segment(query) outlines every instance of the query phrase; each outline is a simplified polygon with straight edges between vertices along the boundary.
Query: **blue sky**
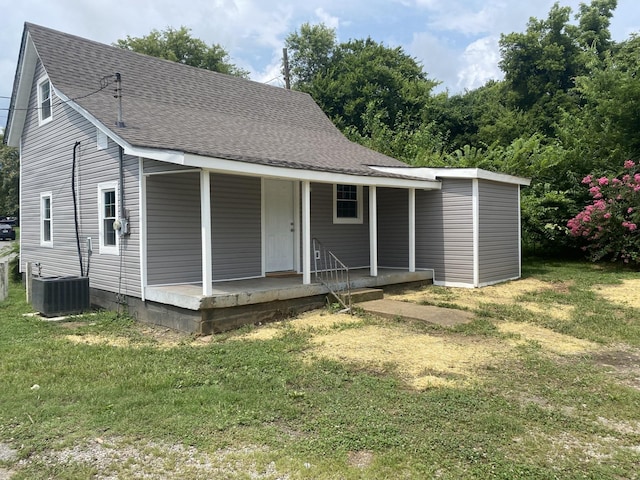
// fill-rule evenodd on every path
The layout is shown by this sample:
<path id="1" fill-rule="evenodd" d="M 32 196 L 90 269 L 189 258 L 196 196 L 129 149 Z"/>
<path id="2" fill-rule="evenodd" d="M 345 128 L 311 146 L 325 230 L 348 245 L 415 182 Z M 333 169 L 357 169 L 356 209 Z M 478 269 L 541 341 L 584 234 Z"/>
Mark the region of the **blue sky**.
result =
<path id="1" fill-rule="evenodd" d="M 279 61 L 285 37 L 305 22 L 325 24 L 336 29 L 339 41 L 368 37 L 392 47 L 399 46 L 422 63 L 430 78 L 443 82 L 439 89 L 457 93 L 480 86 L 490 79 L 500 79 L 498 41 L 501 33 L 523 32 L 530 17 L 545 18 L 554 2 L 550 0 L 205 0 L 111 0 L 107 2 L 92 0 L 0 0 L 0 128 L 4 127 L 11 92 L 23 25 L 27 21 L 105 43 L 110 43 L 127 36 L 143 36 L 152 30 L 183 25 L 192 29 L 192 34 L 208 43 L 219 43 L 230 53 L 232 62 L 250 71 L 252 79 L 282 86 Z M 625 40 L 632 32 L 640 32 L 640 4 L 635 0 L 620 0 L 610 27 L 615 40 Z M 559 3 L 577 11 L 580 0 L 563 0 Z"/>

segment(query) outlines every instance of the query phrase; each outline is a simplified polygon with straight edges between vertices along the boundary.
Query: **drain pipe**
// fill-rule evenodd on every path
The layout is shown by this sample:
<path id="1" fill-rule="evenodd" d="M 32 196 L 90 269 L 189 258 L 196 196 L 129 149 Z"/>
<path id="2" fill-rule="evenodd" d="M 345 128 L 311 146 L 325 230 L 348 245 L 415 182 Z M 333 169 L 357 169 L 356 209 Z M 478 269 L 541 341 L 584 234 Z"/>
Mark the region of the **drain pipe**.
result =
<path id="1" fill-rule="evenodd" d="M 75 171 L 76 167 L 77 149 L 80 145 L 78 141 L 74 143 L 73 151 L 71 181 L 71 185 L 73 201 L 74 211 L 75 230 L 77 247 L 78 256 L 80 269 L 80 276 L 83 277 L 84 273 L 81 249 L 80 244 L 80 237 L 78 216 L 77 199 L 75 184 Z"/>

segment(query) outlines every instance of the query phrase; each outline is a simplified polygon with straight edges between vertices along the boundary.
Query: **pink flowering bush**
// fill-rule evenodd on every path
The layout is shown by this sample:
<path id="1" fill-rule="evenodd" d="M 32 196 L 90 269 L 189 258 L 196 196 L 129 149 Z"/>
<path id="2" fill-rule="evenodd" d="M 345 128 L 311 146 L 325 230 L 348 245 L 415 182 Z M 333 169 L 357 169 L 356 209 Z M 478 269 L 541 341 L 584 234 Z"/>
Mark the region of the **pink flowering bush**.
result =
<path id="1" fill-rule="evenodd" d="M 628 159 L 624 164 L 624 173 L 618 177 L 611 178 L 603 177 L 597 178 L 591 175 L 586 176 L 581 183 L 589 185 L 589 193 L 593 200 L 577 215 L 568 221 L 567 226 L 572 236 L 582 238 L 585 244 L 583 248 L 594 261 L 606 258 L 640 266 L 640 202 L 640 164 Z"/>

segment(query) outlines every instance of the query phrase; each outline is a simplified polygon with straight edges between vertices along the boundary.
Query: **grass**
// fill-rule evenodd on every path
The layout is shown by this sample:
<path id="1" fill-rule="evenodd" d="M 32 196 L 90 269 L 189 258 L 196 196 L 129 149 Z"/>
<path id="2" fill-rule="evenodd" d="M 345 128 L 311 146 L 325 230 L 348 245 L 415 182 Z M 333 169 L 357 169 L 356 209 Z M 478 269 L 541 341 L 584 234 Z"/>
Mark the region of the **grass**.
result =
<path id="1" fill-rule="evenodd" d="M 187 336 L 165 347 L 130 320 L 104 312 L 56 324 L 21 315 L 29 310 L 20 287 L 12 285 L 9 298 L 0 306 L 0 443 L 15 450 L 17 456 L 0 462 L 0 478 L 3 469 L 13 472 L 12 480 L 56 478 L 83 479 L 105 474 L 134 479 L 142 470 L 152 478 L 324 478 L 328 479 L 391 478 L 569 478 L 615 479 L 637 478 L 640 462 L 640 386 L 632 383 L 639 376 L 640 310 L 605 300 L 593 289 L 600 285 L 617 285 L 638 273 L 580 263 L 533 263 L 524 264 L 523 276 L 563 287 L 519 295 L 511 305 L 486 301 L 473 310 L 478 318 L 471 324 L 448 330 L 407 325 L 365 317 L 361 323 L 334 327 L 333 332 L 353 332 L 364 326 L 378 325 L 428 334 L 457 341 L 508 342 L 518 337 L 500 332 L 503 321 L 529 323 L 570 336 L 596 342 L 601 351 L 570 355 L 552 354 L 538 342 L 525 339 L 466 383 L 416 390 L 405 384 L 391 362 L 383 368 L 318 356 L 313 351 L 313 330 L 281 327 L 273 338 L 247 340 L 248 329 L 214 337 L 208 344 L 198 344 Z M 547 309 L 557 304 L 572 306 L 570 317 L 560 320 L 521 307 L 532 304 Z M 631 360 L 610 368 L 598 360 L 604 351 L 608 358 L 623 352 Z M 455 289 L 435 289 L 435 294 L 454 304 L 458 298 Z M 96 344 L 70 341 L 70 336 L 111 340 Z"/>

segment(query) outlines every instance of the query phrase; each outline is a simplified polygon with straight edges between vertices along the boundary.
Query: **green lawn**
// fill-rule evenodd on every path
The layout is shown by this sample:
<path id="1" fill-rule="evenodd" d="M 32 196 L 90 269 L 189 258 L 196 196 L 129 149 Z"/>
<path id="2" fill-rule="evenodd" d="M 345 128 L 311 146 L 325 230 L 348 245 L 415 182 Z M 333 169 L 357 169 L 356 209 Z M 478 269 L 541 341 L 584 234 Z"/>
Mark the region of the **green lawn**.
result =
<path id="1" fill-rule="evenodd" d="M 165 344 L 133 321 L 105 312 L 55 324 L 22 315 L 30 310 L 19 287 L 13 284 L 9 299 L 0 305 L 0 474 L 11 471 L 13 479 L 139 478 L 142 471 L 150 478 L 282 478 L 371 479 L 402 478 L 607 479 L 638 478 L 640 470 L 640 309 L 600 296 L 598 285 L 621 286 L 623 281 L 638 281 L 639 273 L 581 263 L 530 262 L 524 265 L 524 277 L 564 287 L 519 295 L 512 304 L 482 303 L 472 324 L 452 330 L 372 318 L 327 328 L 335 333 L 375 326 L 429 335 L 445 341 L 508 342 L 516 337 L 497 328 L 504 323 L 530 324 L 594 344 L 597 348 L 576 354 L 554 354 L 539 342 L 525 339 L 465 382 L 417 390 L 405 383 L 392 363 L 382 370 L 365 363 L 345 362 L 313 354 L 313 337 L 319 330 L 290 328 L 293 321 L 276 327 L 277 335 L 248 338 L 251 328 L 218 336 L 205 344 L 186 336 Z M 523 307 L 537 304 L 542 312 L 560 304 L 570 307 L 568 316 L 561 319 Z M 448 303 L 455 304 L 457 290 L 433 289 Z"/>

